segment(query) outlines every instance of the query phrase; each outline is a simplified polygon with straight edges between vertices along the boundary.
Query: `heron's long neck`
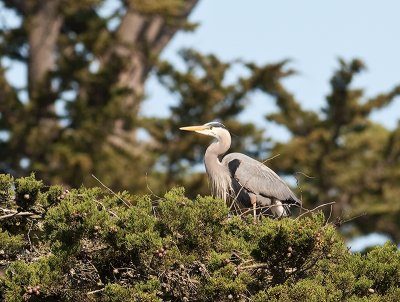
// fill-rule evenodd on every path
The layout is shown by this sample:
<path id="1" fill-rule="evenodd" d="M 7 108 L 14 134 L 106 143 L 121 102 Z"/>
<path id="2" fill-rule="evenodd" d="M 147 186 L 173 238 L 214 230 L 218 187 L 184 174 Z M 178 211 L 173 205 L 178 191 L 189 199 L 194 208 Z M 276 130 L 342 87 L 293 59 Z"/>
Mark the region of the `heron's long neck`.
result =
<path id="1" fill-rule="evenodd" d="M 230 147 L 231 143 L 231 138 L 229 133 L 225 133 L 221 135 L 221 136 L 217 141 L 211 144 L 207 149 L 205 155 L 205 160 L 206 166 L 208 162 L 211 163 L 220 163 L 218 156 L 222 155 L 226 153 Z"/>
<path id="2" fill-rule="evenodd" d="M 229 171 L 226 167 L 222 165 L 218 157 L 226 153 L 230 147 L 231 143 L 231 138 L 228 132 L 220 136 L 218 140 L 209 146 L 206 151 L 204 160 L 207 172 L 210 179 L 211 186 L 213 195 L 221 198 L 227 201 L 227 195 L 229 191 L 231 185 L 230 180 L 230 175 Z"/>

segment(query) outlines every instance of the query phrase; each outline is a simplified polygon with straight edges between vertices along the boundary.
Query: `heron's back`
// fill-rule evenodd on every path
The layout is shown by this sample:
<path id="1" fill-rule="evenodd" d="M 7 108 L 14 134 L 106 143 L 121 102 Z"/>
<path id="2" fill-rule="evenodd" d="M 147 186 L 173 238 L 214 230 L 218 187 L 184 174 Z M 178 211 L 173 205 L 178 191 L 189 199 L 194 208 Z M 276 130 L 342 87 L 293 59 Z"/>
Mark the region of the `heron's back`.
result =
<path id="1" fill-rule="evenodd" d="M 267 198 L 276 199 L 286 203 L 300 204 L 300 201 L 283 180 L 272 170 L 260 162 L 246 155 L 239 153 L 230 153 L 225 156 L 222 161 L 222 164 L 228 168 L 231 174 L 231 177 L 236 180 L 240 185 L 244 189 L 257 195 Z"/>

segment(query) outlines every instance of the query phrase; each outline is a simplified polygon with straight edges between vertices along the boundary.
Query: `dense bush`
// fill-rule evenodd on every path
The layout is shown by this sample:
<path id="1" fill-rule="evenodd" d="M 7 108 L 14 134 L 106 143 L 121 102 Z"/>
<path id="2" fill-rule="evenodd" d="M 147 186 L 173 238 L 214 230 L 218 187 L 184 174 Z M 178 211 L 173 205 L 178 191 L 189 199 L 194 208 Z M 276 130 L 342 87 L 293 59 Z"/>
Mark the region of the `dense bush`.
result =
<path id="1" fill-rule="evenodd" d="M 390 242 L 363 255 L 351 253 L 332 224 L 326 222 L 324 216 L 319 213 L 278 220 L 264 218 L 254 225 L 251 217 L 232 216 L 222 200 L 199 196 L 194 200 L 187 199 L 182 188 L 175 188 L 159 199 L 148 196 L 133 196 L 125 192 L 113 195 L 98 188 L 65 190 L 59 186 L 46 187 L 33 176 L 16 180 L 7 175 L 0 175 L 0 229 L 0 299 L 6 301 L 167 301 L 400 301 L 400 251 Z"/>

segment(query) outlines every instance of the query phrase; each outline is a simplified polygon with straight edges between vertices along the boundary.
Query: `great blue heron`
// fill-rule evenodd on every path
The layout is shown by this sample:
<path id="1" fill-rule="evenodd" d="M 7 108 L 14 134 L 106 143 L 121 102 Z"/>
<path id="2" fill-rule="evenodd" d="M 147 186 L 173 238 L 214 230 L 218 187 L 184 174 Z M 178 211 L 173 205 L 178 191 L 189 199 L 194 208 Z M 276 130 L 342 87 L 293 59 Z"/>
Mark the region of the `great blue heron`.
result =
<path id="1" fill-rule="evenodd" d="M 254 219 L 256 219 L 256 211 L 257 205 L 264 207 L 269 207 L 274 216 L 278 217 L 287 216 L 289 213 L 289 204 L 300 205 L 300 201 L 283 180 L 272 170 L 260 162 L 240 153 L 230 153 L 221 158 L 228 150 L 231 145 L 231 137 L 229 132 L 223 124 L 216 122 L 212 122 L 199 126 L 180 127 L 181 130 L 190 131 L 194 131 L 201 134 L 215 137 L 216 141 L 211 144 L 206 150 L 204 160 L 206 171 L 209 177 L 211 186 L 212 194 L 217 197 L 222 198 L 225 202 L 228 200 L 237 201 L 243 206 L 248 207 L 252 206 L 253 210 Z"/>

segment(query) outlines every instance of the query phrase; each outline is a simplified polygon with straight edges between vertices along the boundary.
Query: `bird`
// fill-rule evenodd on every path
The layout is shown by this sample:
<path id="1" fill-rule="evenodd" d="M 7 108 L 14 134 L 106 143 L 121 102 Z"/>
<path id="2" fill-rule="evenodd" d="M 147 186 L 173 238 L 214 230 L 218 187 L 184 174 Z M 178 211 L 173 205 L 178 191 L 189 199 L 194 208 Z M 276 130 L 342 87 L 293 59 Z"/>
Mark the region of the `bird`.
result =
<path id="1" fill-rule="evenodd" d="M 242 207 L 252 208 L 253 212 L 254 222 L 256 222 L 256 215 L 257 205 L 262 207 L 269 208 L 274 217 L 282 217 L 290 215 L 290 205 L 301 206 L 301 202 L 283 180 L 271 169 L 262 163 L 242 153 L 232 153 L 226 154 L 231 145 L 231 135 L 227 128 L 220 122 L 209 122 L 202 125 L 181 127 L 180 130 L 191 131 L 204 135 L 212 136 L 216 139 L 206 150 L 204 157 L 204 162 L 210 185 L 212 196 L 223 199 L 226 203 L 230 200 L 239 202 Z"/>

